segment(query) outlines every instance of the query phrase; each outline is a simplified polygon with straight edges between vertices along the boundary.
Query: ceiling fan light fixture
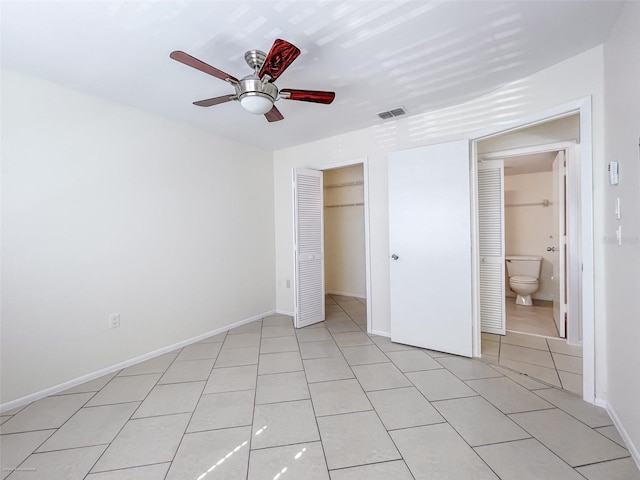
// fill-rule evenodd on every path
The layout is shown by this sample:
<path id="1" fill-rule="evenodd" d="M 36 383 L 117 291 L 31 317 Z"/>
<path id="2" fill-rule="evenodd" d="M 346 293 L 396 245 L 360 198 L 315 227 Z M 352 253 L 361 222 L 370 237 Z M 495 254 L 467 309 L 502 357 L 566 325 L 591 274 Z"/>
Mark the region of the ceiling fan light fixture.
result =
<path id="1" fill-rule="evenodd" d="M 270 111 L 273 107 L 273 99 L 268 95 L 258 92 L 250 92 L 241 96 L 240 101 L 241 105 L 247 112 L 258 115 L 262 115 Z"/>
<path id="2" fill-rule="evenodd" d="M 235 90 L 235 94 L 224 95 L 193 102 L 196 107 L 208 107 L 232 101 L 239 101 L 243 110 L 256 115 L 264 115 L 268 122 L 276 122 L 284 119 L 283 115 L 274 104 L 277 99 L 283 99 L 324 104 L 331 104 L 335 97 L 335 92 L 292 89 L 282 89 L 282 96 L 277 86 L 273 83 L 300 54 L 300 50 L 289 42 L 276 38 L 268 55 L 258 50 L 251 50 L 245 53 L 245 59 L 249 67 L 253 68 L 253 73 L 246 76 L 240 80 L 182 51 L 174 51 L 169 55 L 172 59 L 231 84 Z"/>

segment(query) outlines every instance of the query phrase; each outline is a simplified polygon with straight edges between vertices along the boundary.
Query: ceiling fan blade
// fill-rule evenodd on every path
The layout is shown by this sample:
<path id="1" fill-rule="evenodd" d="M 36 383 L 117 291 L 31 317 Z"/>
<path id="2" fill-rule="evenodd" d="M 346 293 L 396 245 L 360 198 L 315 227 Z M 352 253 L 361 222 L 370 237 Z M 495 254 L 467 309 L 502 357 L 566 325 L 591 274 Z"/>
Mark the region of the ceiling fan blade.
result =
<path id="1" fill-rule="evenodd" d="M 283 120 L 284 118 L 280 111 L 274 106 L 273 106 L 271 110 L 265 114 L 266 119 L 270 122 L 273 122 Z"/>
<path id="2" fill-rule="evenodd" d="M 331 104 L 335 97 L 335 92 L 307 90 L 285 89 L 279 90 L 283 99 L 302 101 L 325 104 Z"/>
<path id="3" fill-rule="evenodd" d="M 265 74 L 270 76 L 272 80 L 276 80 L 284 71 L 300 54 L 300 50 L 289 42 L 281 39 L 276 39 L 269 52 L 259 73 L 259 77 L 262 78 Z"/>
<path id="4" fill-rule="evenodd" d="M 182 51 L 175 51 L 170 54 L 171 58 L 186 65 L 211 75 L 222 80 L 227 80 L 233 83 L 238 83 L 238 79 L 224 72 L 201 61 Z"/>
<path id="5" fill-rule="evenodd" d="M 228 102 L 236 99 L 236 95 L 224 95 L 222 96 L 216 97 L 199 101 L 193 102 L 194 105 L 203 107 L 207 107 L 216 105 Z"/>

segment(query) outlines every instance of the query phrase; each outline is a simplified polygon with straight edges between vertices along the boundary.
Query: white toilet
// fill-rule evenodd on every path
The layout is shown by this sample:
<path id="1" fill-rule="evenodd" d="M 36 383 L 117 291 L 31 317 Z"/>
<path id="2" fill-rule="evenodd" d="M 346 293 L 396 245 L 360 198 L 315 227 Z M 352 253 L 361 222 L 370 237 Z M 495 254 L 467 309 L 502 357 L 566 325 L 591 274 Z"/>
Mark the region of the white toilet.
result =
<path id="1" fill-rule="evenodd" d="M 538 290 L 539 286 L 539 277 L 542 258 L 537 256 L 506 256 L 506 264 L 510 289 L 517 294 L 515 303 L 518 305 L 529 306 L 533 305 L 531 294 Z"/>

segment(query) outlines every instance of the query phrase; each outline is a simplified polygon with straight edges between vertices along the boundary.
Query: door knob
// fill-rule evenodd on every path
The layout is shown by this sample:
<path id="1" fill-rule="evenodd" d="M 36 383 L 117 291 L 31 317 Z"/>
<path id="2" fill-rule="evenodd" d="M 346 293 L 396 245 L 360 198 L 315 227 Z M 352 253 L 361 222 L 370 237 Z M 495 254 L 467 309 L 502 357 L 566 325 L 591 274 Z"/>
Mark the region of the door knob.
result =
<path id="1" fill-rule="evenodd" d="M 549 252 L 555 252 L 556 250 L 557 249 L 553 246 L 549 247 L 548 246 L 546 250 Z"/>
<path id="2" fill-rule="evenodd" d="M 393 260 L 398 260 L 399 258 L 399 256 L 395 254 L 392 254 L 391 257 Z"/>

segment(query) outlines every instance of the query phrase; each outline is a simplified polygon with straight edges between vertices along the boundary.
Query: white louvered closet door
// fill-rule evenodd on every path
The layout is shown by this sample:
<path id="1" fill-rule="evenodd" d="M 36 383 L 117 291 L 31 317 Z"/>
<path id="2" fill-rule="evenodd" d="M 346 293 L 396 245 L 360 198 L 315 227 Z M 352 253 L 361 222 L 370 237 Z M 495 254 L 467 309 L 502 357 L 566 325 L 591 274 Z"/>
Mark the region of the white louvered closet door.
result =
<path id="1" fill-rule="evenodd" d="M 480 163 L 478 167 L 478 205 L 479 251 L 480 263 L 479 267 L 480 287 L 480 306 L 481 328 L 482 332 L 504 335 L 506 331 L 505 296 L 505 261 L 504 218 L 504 160 L 493 160 Z"/>
<path id="2" fill-rule="evenodd" d="M 293 174 L 294 206 L 294 223 L 295 237 L 294 241 L 295 271 L 294 285 L 295 289 L 295 327 L 299 328 L 323 321 L 325 317 L 324 247 L 323 188 L 323 181 L 322 172 L 308 169 L 294 169 Z"/>

